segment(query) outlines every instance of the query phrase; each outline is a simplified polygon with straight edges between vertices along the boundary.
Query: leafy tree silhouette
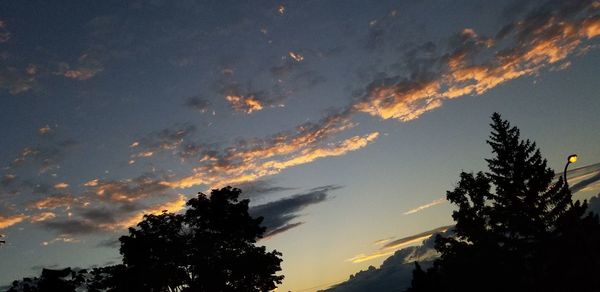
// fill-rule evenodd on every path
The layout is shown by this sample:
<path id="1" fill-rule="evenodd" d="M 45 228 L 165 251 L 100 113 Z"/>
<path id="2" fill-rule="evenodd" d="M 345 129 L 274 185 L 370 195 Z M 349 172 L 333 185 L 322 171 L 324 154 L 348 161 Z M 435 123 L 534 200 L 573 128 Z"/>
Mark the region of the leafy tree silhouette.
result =
<path id="1" fill-rule="evenodd" d="M 278 251 L 267 252 L 264 246 L 255 246 L 256 240 L 264 234 L 265 228 L 260 226 L 263 218 L 252 218 L 248 213 L 248 200 L 238 200 L 241 190 L 235 188 L 228 187 L 218 190 L 213 190 L 210 197 L 200 193 L 198 197 L 188 201 L 189 210 L 183 215 L 165 213 L 158 215 L 147 215 L 137 228 L 129 228 L 129 235 L 120 238 L 123 261 L 135 286 L 144 291 L 165 291 L 169 290 L 194 291 L 267 291 L 275 289 L 277 284 L 281 283 L 283 276 L 274 275 L 280 270 L 281 255 Z"/>
<path id="2" fill-rule="evenodd" d="M 468 173 L 462 172 L 457 187 L 452 191 L 447 192 L 447 199 L 459 207 L 452 216 L 456 223 L 454 230 L 455 236 L 446 238 L 440 236 L 436 237 L 436 249 L 442 256 L 425 272 L 417 263 L 413 275 L 412 286 L 408 291 L 600 291 L 600 278 L 596 276 L 600 269 L 600 226 L 598 215 L 586 213 L 587 203 L 573 202 L 570 190 L 565 185 L 561 178 L 553 184 L 554 173 L 547 165 L 535 143 L 521 140 L 519 130 L 512 126 L 495 112 L 492 117 L 492 134 L 487 142 L 496 156 L 487 160 L 489 172 Z"/>
<path id="3" fill-rule="evenodd" d="M 159 215 L 145 215 L 143 220 L 134 228 L 129 228 L 129 234 L 120 238 L 121 246 L 120 251 L 123 256 L 123 264 L 75 272 L 70 270 L 44 270 L 40 278 L 25 278 L 21 281 L 15 281 L 9 291 L 110 291 L 114 292 L 135 291 L 203 291 L 218 292 L 241 291 L 273 291 L 285 276 L 275 274 L 281 270 L 281 253 L 275 251 L 267 252 L 265 247 L 256 245 L 257 239 L 262 237 L 266 229 L 260 225 L 264 218 L 252 218 L 248 213 L 248 200 L 239 200 L 241 189 L 226 187 L 218 190 L 212 190 L 210 198 L 202 193 L 187 202 L 188 208 L 185 214 L 176 214 L 164 212 Z"/>
<path id="4" fill-rule="evenodd" d="M 14 281 L 8 291 L 9 292 L 21 291 L 26 292 L 49 291 L 66 291 L 64 292 L 76 291 L 76 288 L 85 282 L 85 278 L 86 270 L 75 271 L 70 268 L 66 268 L 58 270 L 43 269 L 40 277 L 29 278 L 25 278 L 21 281 Z"/>

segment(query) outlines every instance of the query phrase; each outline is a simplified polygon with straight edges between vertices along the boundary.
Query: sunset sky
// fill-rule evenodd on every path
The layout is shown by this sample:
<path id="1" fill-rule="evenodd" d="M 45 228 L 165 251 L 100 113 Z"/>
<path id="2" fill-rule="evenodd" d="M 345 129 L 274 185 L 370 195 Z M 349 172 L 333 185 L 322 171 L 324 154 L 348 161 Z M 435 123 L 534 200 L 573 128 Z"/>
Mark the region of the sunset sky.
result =
<path id="1" fill-rule="evenodd" d="M 396 249 L 418 242 L 452 224 L 452 206 L 445 201 L 445 191 L 453 188 L 461 171 L 483 171 L 491 154 L 486 142 L 492 112 L 497 112 L 521 129 L 522 136 L 536 141 L 552 168 L 561 173 L 569 153 L 579 155 L 571 185 L 584 181 L 574 198 L 587 199 L 600 193 L 600 1 L 523 1 L 295 0 L 291 1 L 191 0 L 134 0 L 72 1 L 0 1 L 0 231 L 8 243 L 0 248 L 0 287 L 25 276 L 38 275 L 42 267 L 87 267 L 120 263 L 117 238 L 145 214 L 184 210 L 185 202 L 197 193 L 229 185 L 239 187 L 251 201 L 251 214 L 264 216 L 268 236 L 258 243 L 282 252 L 284 281 L 280 291 L 311 291 L 327 287 L 370 265 L 377 266 Z"/>

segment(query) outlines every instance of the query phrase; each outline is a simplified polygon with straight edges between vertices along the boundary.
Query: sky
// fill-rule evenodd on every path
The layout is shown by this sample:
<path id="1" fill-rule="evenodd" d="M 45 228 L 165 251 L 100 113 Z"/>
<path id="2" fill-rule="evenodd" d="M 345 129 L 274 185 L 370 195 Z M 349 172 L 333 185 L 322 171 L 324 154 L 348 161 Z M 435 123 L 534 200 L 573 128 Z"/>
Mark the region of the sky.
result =
<path id="1" fill-rule="evenodd" d="M 8 243 L 0 248 L 0 285 L 25 276 L 37 275 L 42 267 L 88 267 L 120 263 L 117 238 L 148 213 L 184 211 L 186 200 L 201 192 L 229 185 L 241 188 L 251 201 L 251 214 L 265 217 L 266 237 L 258 243 L 283 253 L 283 291 L 312 291 L 325 288 L 370 265 L 377 266 L 396 249 L 422 241 L 426 235 L 448 229 L 453 208 L 445 200 L 445 192 L 453 188 L 460 172 L 484 170 L 491 151 L 486 144 L 492 112 L 497 112 L 521 129 L 522 136 L 536 141 L 551 167 L 560 173 L 569 154 L 578 153 L 576 199 L 587 199 L 599 193 L 600 130 L 600 74 L 600 2 L 587 0 L 557 1 L 341 0 L 247 1 L 86 0 L 80 1 L 0 1 L 0 230 Z"/>

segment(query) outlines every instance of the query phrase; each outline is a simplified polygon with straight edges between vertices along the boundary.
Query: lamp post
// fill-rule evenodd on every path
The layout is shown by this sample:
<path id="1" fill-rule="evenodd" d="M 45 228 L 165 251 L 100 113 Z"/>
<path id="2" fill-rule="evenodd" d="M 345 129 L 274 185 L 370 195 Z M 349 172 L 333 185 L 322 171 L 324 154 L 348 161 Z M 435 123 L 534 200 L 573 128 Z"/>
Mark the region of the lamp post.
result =
<path id="1" fill-rule="evenodd" d="M 568 188 L 567 177 L 567 169 L 570 164 L 576 162 L 578 157 L 577 154 L 573 154 L 568 156 L 567 162 L 564 169 L 563 174 L 563 179 L 566 187 Z"/>

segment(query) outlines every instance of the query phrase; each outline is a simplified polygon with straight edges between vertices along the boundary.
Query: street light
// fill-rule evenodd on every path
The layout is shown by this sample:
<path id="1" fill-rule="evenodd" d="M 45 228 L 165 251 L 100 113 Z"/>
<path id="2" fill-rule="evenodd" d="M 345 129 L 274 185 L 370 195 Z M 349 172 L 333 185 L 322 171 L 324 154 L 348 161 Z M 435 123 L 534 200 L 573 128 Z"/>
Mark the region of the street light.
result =
<path id="1" fill-rule="evenodd" d="M 567 177 L 567 169 L 570 164 L 576 162 L 578 157 L 577 154 L 571 154 L 573 155 L 569 155 L 563 173 L 563 179 L 566 187 L 568 188 Z"/>

